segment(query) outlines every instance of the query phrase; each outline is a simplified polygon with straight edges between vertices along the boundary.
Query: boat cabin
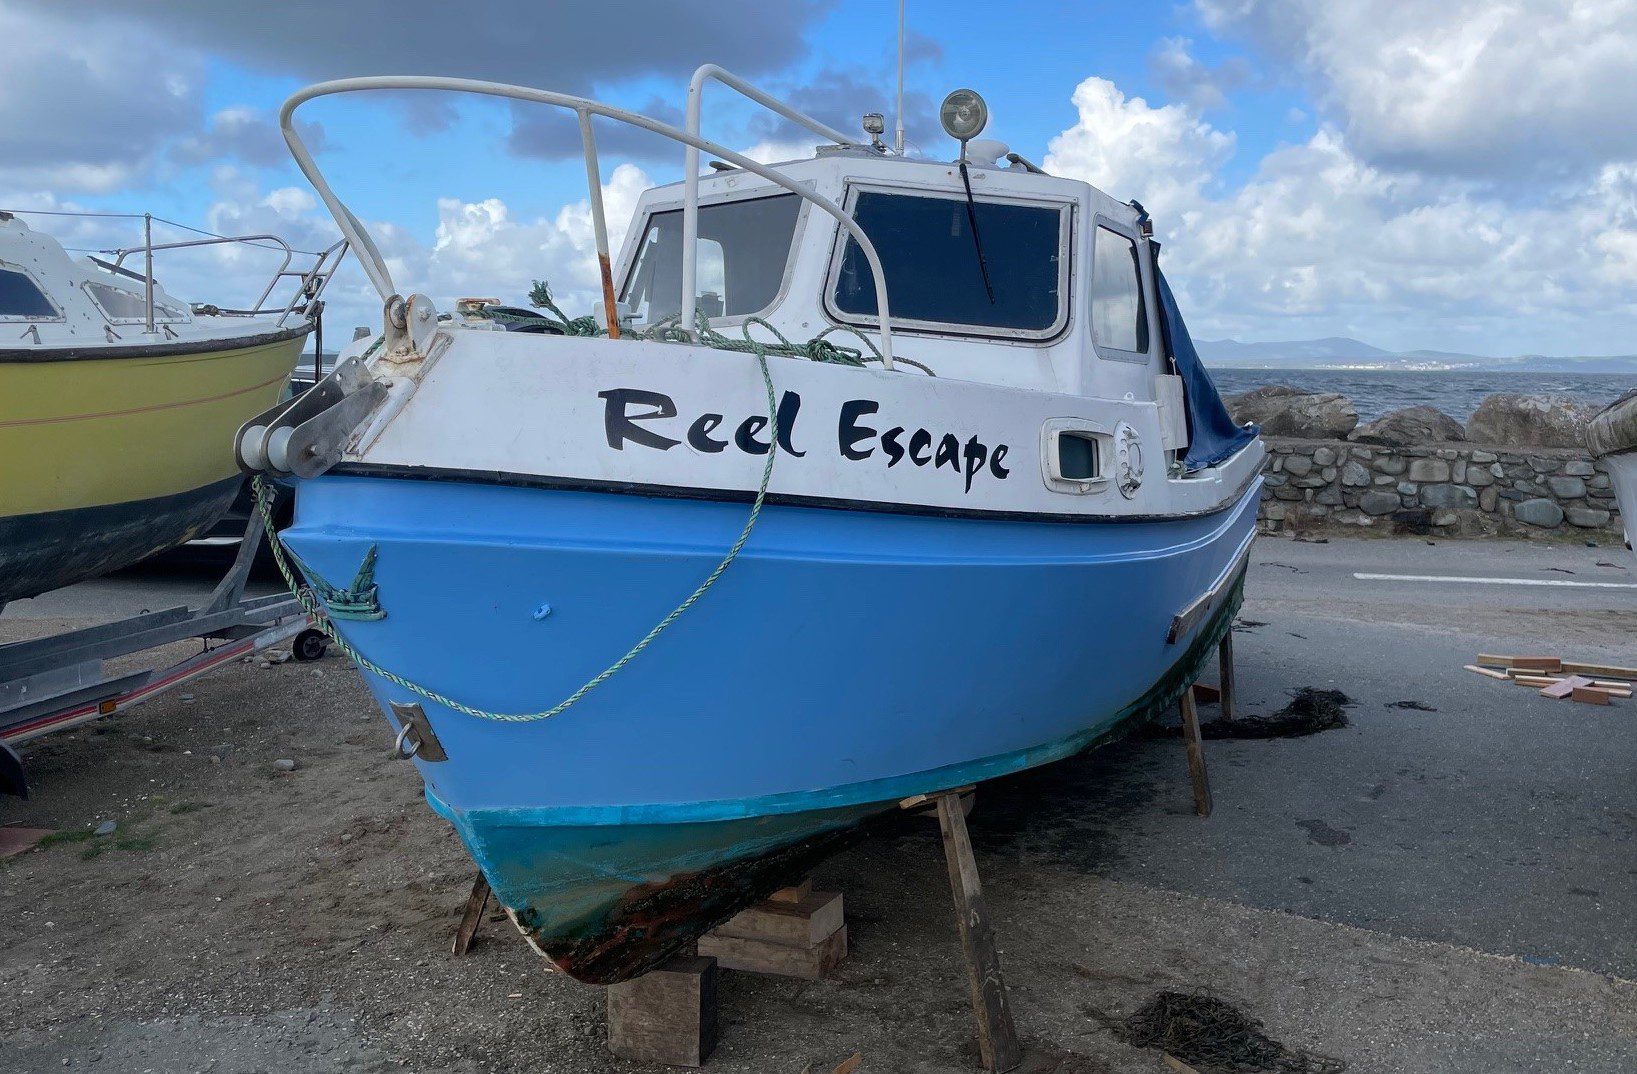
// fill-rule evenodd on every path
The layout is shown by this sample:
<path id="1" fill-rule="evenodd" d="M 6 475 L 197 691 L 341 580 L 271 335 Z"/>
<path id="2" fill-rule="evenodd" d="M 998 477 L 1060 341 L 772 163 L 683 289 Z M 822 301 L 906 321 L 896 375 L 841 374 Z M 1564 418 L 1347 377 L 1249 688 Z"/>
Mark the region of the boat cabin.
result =
<path id="1" fill-rule="evenodd" d="M 1142 213 L 1081 182 L 1043 174 L 1024 164 L 999 165 L 994 157 L 967 160 L 970 201 L 959 164 L 884 154 L 865 147 L 825 147 L 815 158 L 776 165 L 781 173 L 844 207 L 865 230 L 881 258 L 889 292 L 896 354 L 932 367 L 941 376 L 1070 394 L 1152 400 L 1155 376 L 1165 371 L 1149 243 L 1142 240 Z M 758 175 L 720 167 L 699 180 L 697 307 L 719 331 L 760 319 L 791 338 L 807 339 L 835 324 L 873 333 L 878 319 L 873 277 L 858 245 L 830 215 Z M 681 313 L 684 185 L 679 183 L 647 190 L 638 206 L 615 273 L 621 320 L 641 330 Z"/>

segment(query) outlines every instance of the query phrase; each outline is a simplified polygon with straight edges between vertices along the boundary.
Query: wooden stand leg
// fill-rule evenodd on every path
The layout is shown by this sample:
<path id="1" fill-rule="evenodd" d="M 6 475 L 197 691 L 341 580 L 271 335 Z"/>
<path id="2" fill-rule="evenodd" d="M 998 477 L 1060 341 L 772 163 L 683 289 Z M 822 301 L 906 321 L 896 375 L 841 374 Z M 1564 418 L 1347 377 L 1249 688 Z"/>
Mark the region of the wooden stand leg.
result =
<path id="1" fill-rule="evenodd" d="M 1184 690 L 1179 699 L 1183 737 L 1185 742 L 1196 810 L 1198 816 L 1207 817 L 1212 813 L 1212 801 L 1203 749 L 1199 720 L 1192 690 Z"/>
<path id="2" fill-rule="evenodd" d="M 1219 644 L 1219 673 L 1221 713 L 1224 719 L 1234 719 L 1235 690 L 1233 646 L 1233 635 L 1231 626 Z"/>
<path id="3" fill-rule="evenodd" d="M 972 1004 L 978 1030 L 978 1045 L 984 1069 L 995 1073 L 1013 1070 L 1023 1059 L 1010 1010 L 959 794 L 947 793 L 936 796 L 939 822 L 967 969 Z"/>
<path id="4" fill-rule="evenodd" d="M 451 950 L 453 955 L 462 956 L 468 952 L 479 928 L 490 896 L 490 887 L 483 874 L 479 872 L 475 880 L 459 925 L 454 936 Z"/>

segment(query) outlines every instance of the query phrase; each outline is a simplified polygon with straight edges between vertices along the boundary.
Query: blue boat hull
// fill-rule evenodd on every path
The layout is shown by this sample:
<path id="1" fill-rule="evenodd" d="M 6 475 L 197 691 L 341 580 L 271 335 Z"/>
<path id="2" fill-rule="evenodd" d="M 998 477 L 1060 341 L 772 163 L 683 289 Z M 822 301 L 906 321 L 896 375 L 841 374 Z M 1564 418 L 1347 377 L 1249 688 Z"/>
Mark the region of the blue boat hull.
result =
<path id="1" fill-rule="evenodd" d="M 433 806 L 452 822 L 519 927 L 559 967 L 581 979 L 603 984 L 643 973 L 693 937 L 792 879 L 902 798 L 980 781 L 1075 754 L 1172 703 L 1232 621 L 1239 582 L 1182 638 L 1166 640 L 1174 618 L 1228 574 L 1255 527 L 1256 482 L 1228 510 L 1204 517 L 1153 522 L 1050 523 L 951 518 L 769 505 L 742 556 L 711 591 L 641 655 L 567 711 L 547 721 L 516 723 L 477 718 L 430 703 L 380 676 L 367 676 L 380 703 L 420 701 L 449 759 L 417 762 Z M 332 473 L 299 486 L 296 521 L 284 538 L 308 566 L 331 583 L 348 581 L 373 546 L 383 619 L 339 624 L 349 642 L 372 661 L 466 704 L 506 714 L 549 709 L 622 655 L 711 571 L 744 522 L 745 504 Z"/>

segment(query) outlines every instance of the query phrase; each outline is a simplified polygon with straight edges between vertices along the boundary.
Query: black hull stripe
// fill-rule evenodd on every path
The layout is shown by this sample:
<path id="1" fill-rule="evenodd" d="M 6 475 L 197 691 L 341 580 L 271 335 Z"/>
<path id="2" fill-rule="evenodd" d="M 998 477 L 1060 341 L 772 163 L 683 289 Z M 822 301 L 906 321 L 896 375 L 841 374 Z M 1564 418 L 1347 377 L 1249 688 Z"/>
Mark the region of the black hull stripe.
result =
<path id="1" fill-rule="evenodd" d="M 400 479 L 459 482 L 567 491 L 592 492 L 749 504 L 756 496 L 748 491 L 567 478 L 483 470 L 356 462 L 339 464 L 329 472 L 341 475 L 390 477 Z M 766 504 L 932 517 L 1068 524 L 1153 523 L 1205 517 L 1225 512 L 1236 506 L 1257 476 L 1253 475 L 1230 498 L 1206 510 L 1185 513 L 1126 515 L 1000 511 L 774 493 L 767 494 Z"/>
<path id="2" fill-rule="evenodd" d="M 0 518 L 0 604 L 33 596 L 114 571 L 175 546 L 208 530 L 227 511 L 243 479 L 239 475 L 192 490 L 146 500 Z"/>
<path id="3" fill-rule="evenodd" d="M 165 357 L 203 353 L 235 351 L 273 344 L 304 336 L 312 331 L 312 324 L 305 323 L 296 327 L 242 337 L 226 337 L 203 340 L 169 340 L 164 342 L 137 344 L 75 344 L 60 346 L 44 344 L 30 348 L 0 348 L 0 363 L 37 363 Z"/>

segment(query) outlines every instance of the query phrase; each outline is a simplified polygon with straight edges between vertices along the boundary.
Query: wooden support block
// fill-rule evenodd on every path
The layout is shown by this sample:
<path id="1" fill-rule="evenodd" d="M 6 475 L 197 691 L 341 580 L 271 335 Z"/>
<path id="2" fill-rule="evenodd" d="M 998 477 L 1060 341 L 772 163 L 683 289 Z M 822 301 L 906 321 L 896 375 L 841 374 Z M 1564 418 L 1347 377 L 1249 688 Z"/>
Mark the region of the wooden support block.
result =
<path id="1" fill-rule="evenodd" d="M 1637 668 L 1566 661 L 1562 665 L 1562 671 L 1602 678 L 1619 679 L 1628 681 L 1637 681 Z"/>
<path id="2" fill-rule="evenodd" d="M 813 882 L 811 878 L 807 878 L 797 885 L 780 889 L 772 894 L 767 901 L 772 903 L 793 904 L 800 903 L 812 892 Z"/>
<path id="3" fill-rule="evenodd" d="M 1230 626 L 1219 644 L 1219 691 L 1221 706 L 1221 714 L 1224 719 L 1233 719 L 1236 699 L 1236 683 L 1233 647 L 1233 632 Z"/>
<path id="4" fill-rule="evenodd" d="M 795 945 L 710 932 L 699 938 L 698 948 L 701 955 L 713 957 L 723 968 L 742 971 L 812 980 L 822 979 L 844 960 L 848 953 L 846 928 L 844 924 L 828 937 L 813 945 Z"/>
<path id="5" fill-rule="evenodd" d="M 809 893 L 803 900 L 795 904 L 767 901 L 742 912 L 712 931 L 713 935 L 768 941 L 773 943 L 806 948 L 822 944 L 844 925 L 844 901 L 841 893 Z"/>
<path id="6" fill-rule="evenodd" d="M 1513 668 L 1555 673 L 1563 671 L 1561 658 L 1544 656 L 1515 656 L 1510 658 L 1511 662 L 1509 666 Z"/>
<path id="7" fill-rule="evenodd" d="M 1577 676 L 1570 676 L 1565 678 L 1554 680 L 1539 691 L 1542 696 L 1554 699 L 1561 699 L 1569 696 L 1577 688 L 1591 686 L 1591 680 Z"/>
<path id="8" fill-rule="evenodd" d="M 1197 704 L 1208 704 L 1218 702 L 1222 696 L 1221 690 L 1216 687 L 1205 683 L 1195 682 L 1190 686 Z"/>
<path id="9" fill-rule="evenodd" d="M 937 797 L 938 815 L 958 926 L 965 956 L 970 996 L 977 1026 L 980 1060 L 985 1070 L 993 1072 L 1011 1071 L 1022 1062 L 1023 1053 L 1017 1037 L 969 836 L 964 815 L 956 797 L 948 793 Z"/>
<path id="10" fill-rule="evenodd" d="M 1464 669 L 1490 678 L 1504 681 L 1509 680 L 1510 676 L 1504 672 L 1498 671 L 1488 668 L 1472 664 L 1464 665 Z"/>
<path id="11" fill-rule="evenodd" d="M 627 1059 L 689 1067 L 702 1067 L 716 1045 L 718 972 L 716 961 L 708 957 L 691 956 L 674 958 L 648 975 L 607 987 L 608 1047 L 615 1055 Z"/>
<path id="12" fill-rule="evenodd" d="M 1189 769 L 1197 815 L 1207 817 L 1212 813 L 1213 805 L 1209 784 L 1197 711 L 1191 691 L 1183 691 L 1180 702 L 1183 736 L 1186 744 Z"/>
<path id="13" fill-rule="evenodd" d="M 490 898 L 490 885 L 480 871 L 475 879 L 460 922 L 454 935 L 451 948 L 453 956 L 461 956 L 467 954 L 481 925 L 483 914 Z"/>
<path id="14" fill-rule="evenodd" d="M 1572 701 L 1590 704 L 1607 705 L 1611 703 L 1612 692 L 1588 685 L 1574 687 L 1569 695 Z"/>

